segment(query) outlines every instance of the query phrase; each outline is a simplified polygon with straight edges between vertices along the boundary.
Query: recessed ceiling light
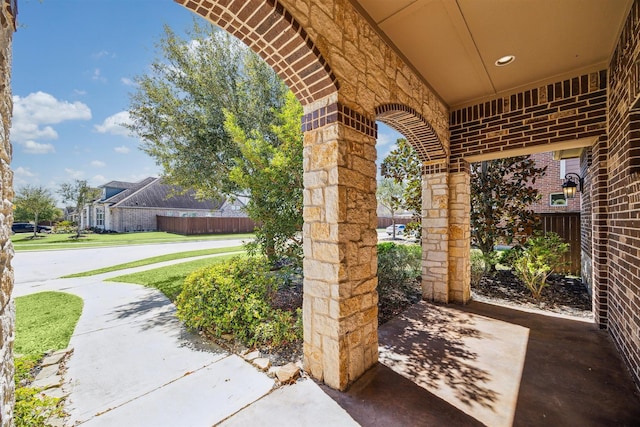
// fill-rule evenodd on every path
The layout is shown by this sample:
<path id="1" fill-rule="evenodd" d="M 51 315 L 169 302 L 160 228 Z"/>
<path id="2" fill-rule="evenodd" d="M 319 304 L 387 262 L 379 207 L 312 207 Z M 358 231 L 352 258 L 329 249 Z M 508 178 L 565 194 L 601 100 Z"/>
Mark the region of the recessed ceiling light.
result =
<path id="1" fill-rule="evenodd" d="M 505 66 L 511 63 L 515 60 L 515 56 L 513 55 L 506 55 L 496 60 L 495 63 L 496 66 Z"/>

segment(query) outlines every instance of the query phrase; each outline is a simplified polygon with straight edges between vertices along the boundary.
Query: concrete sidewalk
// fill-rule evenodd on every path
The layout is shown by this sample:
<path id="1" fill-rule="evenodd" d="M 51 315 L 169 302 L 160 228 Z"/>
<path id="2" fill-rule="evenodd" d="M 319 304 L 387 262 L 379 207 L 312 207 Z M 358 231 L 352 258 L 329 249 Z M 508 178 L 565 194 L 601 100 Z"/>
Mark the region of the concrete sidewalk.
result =
<path id="1" fill-rule="evenodd" d="M 90 426 L 212 426 L 232 416 L 251 417 L 251 413 L 258 413 L 262 422 L 275 424 L 286 414 L 273 412 L 272 405 L 261 403 L 262 399 L 280 402 L 280 406 L 290 410 L 288 416 L 305 424 L 304 417 L 309 417 L 307 425 L 314 425 L 322 419 L 328 422 L 323 425 L 348 425 L 353 422 L 346 412 L 324 394 L 313 381 L 305 381 L 290 387 L 291 391 L 274 390 L 274 381 L 238 356 L 226 353 L 185 330 L 175 316 L 175 308 L 160 292 L 135 285 L 100 282 L 74 289 L 85 301 L 84 311 L 70 344 L 75 350 L 68 364 L 70 423 L 85 423 Z M 283 403 L 291 396 L 299 396 L 293 388 L 302 390 L 310 402 L 324 402 L 324 405 L 313 405 L 317 411 L 299 411 L 299 405 Z M 227 421 L 234 426 L 233 418 Z"/>
<path id="2" fill-rule="evenodd" d="M 65 406 L 70 415 L 66 425 L 109 426 L 212 426 L 223 422 L 227 425 L 285 425 L 314 426 L 318 425 L 349 426 L 358 425 L 341 407 L 326 395 L 316 383 L 307 379 L 290 386 L 275 388 L 274 380 L 238 356 L 230 354 L 187 331 L 176 318 L 174 305 L 159 291 L 137 285 L 102 281 L 107 277 L 131 273 L 133 269 L 84 278 L 47 280 L 20 287 L 19 295 L 48 290 L 57 290 L 77 295 L 84 299 L 83 312 L 69 344 L 74 350 L 67 364 L 64 390 L 69 393 Z"/>

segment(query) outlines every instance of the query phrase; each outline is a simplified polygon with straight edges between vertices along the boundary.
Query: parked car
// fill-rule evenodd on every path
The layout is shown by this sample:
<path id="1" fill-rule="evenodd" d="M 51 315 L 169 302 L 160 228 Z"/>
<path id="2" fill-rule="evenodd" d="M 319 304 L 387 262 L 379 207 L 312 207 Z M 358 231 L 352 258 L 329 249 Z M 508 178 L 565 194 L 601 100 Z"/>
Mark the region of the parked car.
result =
<path id="1" fill-rule="evenodd" d="M 395 232 L 396 236 L 401 235 L 404 233 L 406 226 L 405 224 L 396 224 L 395 227 L 396 231 Z M 393 235 L 393 230 L 394 226 L 392 225 L 386 228 L 386 232 L 391 236 Z"/>
<path id="2" fill-rule="evenodd" d="M 14 223 L 12 226 L 12 233 L 34 233 L 34 225 L 30 223 Z M 52 228 L 48 226 L 37 225 L 37 233 L 50 233 Z"/>

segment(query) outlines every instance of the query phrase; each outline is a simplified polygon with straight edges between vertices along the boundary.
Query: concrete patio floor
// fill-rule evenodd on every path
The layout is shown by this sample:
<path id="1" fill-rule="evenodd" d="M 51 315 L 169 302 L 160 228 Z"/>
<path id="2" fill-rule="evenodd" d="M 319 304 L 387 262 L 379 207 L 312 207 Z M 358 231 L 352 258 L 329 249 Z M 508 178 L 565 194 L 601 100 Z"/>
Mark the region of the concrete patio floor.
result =
<path id="1" fill-rule="evenodd" d="M 472 301 L 468 306 L 444 306 L 421 302 L 379 329 L 380 363 L 342 394 L 323 386 L 324 391 L 340 404 L 359 424 L 366 426 L 478 426 L 640 426 L 640 396 L 606 332 L 598 329 L 593 323 L 573 318 L 547 315 Z"/>

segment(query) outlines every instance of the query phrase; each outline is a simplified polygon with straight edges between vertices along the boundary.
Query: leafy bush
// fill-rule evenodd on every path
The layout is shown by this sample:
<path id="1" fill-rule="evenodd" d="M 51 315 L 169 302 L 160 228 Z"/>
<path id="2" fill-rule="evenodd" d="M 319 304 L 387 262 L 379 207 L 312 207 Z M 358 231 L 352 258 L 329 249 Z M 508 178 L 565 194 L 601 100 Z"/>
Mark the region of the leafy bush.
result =
<path id="1" fill-rule="evenodd" d="M 176 299 L 177 315 L 189 328 L 203 331 L 208 334 L 219 337 L 225 334 L 233 334 L 235 338 L 250 346 L 261 344 L 266 344 L 277 347 L 301 338 L 302 332 L 299 310 L 294 313 L 285 310 L 275 309 L 270 305 L 270 300 L 277 289 L 277 277 L 266 260 L 255 257 L 249 258 L 236 258 L 227 263 L 217 265 L 194 272 L 185 279 L 182 291 Z"/>
<path id="2" fill-rule="evenodd" d="M 565 243 L 556 233 L 550 232 L 545 234 L 537 233 L 525 242 L 525 250 L 517 257 L 513 263 L 514 271 L 516 275 L 532 293 L 532 296 L 539 301 L 542 291 L 547 285 L 546 280 L 555 268 L 560 267 L 563 263 L 563 257 L 569 248 L 569 244 Z"/>
<path id="3" fill-rule="evenodd" d="M 471 286 L 479 286 L 480 282 L 486 271 L 486 267 L 485 258 L 480 250 L 471 250 L 470 260 L 471 280 Z"/>
<path id="4" fill-rule="evenodd" d="M 502 265 L 513 269 L 514 264 L 515 260 L 519 258 L 524 250 L 524 248 L 520 245 L 516 245 L 512 247 L 503 251 L 500 257 L 498 262 Z"/>
<path id="5" fill-rule="evenodd" d="M 41 389 L 29 387 L 28 384 L 33 380 L 33 376 L 30 371 L 38 364 L 38 360 L 28 357 L 15 358 L 15 395 L 14 418 L 16 427 L 43 427 L 47 425 L 47 421 L 51 416 L 63 417 L 64 414 L 61 403 L 61 399 L 40 395 Z"/>
<path id="6" fill-rule="evenodd" d="M 409 283 L 414 282 L 420 274 L 421 268 L 421 249 L 420 245 L 399 245 L 393 242 L 385 242 L 378 244 L 378 290 L 381 295 L 390 287 L 406 287 Z"/>
<path id="7" fill-rule="evenodd" d="M 64 220 L 59 222 L 54 225 L 53 231 L 54 233 L 58 233 L 69 234 L 75 232 L 75 228 L 76 226 L 74 222 L 68 220 Z"/>

